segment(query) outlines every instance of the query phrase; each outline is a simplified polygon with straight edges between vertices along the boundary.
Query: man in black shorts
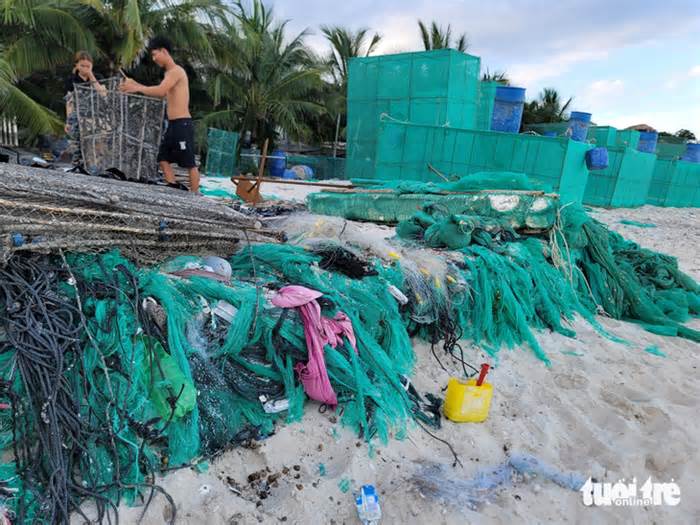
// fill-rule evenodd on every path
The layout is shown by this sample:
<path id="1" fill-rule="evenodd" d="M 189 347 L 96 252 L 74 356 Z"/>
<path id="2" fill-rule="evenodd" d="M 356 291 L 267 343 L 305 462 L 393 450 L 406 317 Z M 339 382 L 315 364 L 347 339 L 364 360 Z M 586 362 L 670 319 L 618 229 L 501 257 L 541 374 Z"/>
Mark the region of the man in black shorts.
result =
<path id="1" fill-rule="evenodd" d="M 187 74 L 183 68 L 175 63 L 171 55 L 172 46 L 169 40 L 163 37 L 154 37 L 149 43 L 148 47 L 151 57 L 156 64 L 165 70 L 165 77 L 159 86 L 144 86 L 131 79 L 125 79 L 120 86 L 121 92 L 134 93 L 138 92 L 144 95 L 167 99 L 167 107 L 168 125 L 158 155 L 158 161 L 167 183 L 176 184 L 175 176 L 171 164 L 176 163 L 181 167 L 188 169 L 190 184 L 190 191 L 198 192 L 200 176 L 195 162 L 194 127 L 189 110 L 189 86 Z"/>

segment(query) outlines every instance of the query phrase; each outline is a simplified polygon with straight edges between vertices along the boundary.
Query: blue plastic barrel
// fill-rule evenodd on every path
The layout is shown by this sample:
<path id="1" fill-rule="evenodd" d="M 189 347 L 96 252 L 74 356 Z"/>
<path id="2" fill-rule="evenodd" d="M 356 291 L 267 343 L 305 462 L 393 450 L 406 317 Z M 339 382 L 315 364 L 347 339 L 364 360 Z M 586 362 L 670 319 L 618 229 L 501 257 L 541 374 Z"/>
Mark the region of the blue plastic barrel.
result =
<path id="1" fill-rule="evenodd" d="M 283 171 L 282 178 L 286 180 L 298 180 L 298 178 L 295 170 L 293 169 L 284 169 Z"/>
<path id="2" fill-rule="evenodd" d="M 291 168 L 295 173 L 298 180 L 309 180 L 314 178 L 314 173 L 313 169 L 309 166 L 305 165 L 296 165 Z"/>
<path id="3" fill-rule="evenodd" d="M 609 164 L 608 150 L 604 147 L 596 147 L 587 151 L 585 157 L 586 163 L 589 170 L 601 170 L 607 168 Z"/>
<path id="4" fill-rule="evenodd" d="M 521 123 L 525 98 L 525 88 L 506 86 L 497 86 L 496 91 L 491 126 L 491 130 L 496 131 L 514 133 L 519 133 Z"/>
<path id="5" fill-rule="evenodd" d="M 639 142 L 637 148 L 638 151 L 642 152 L 651 153 L 655 153 L 658 137 L 658 132 L 640 132 Z"/>
<path id="6" fill-rule="evenodd" d="M 694 163 L 700 163 L 700 143 L 689 143 L 685 152 L 681 159 L 682 160 Z"/>
<path id="7" fill-rule="evenodd" d="M 284 173 L 286 166 L 286 155 L 284 151 L 280 150 L 274 150 L 271 155 L 274 158 L 268 158 L 267 163 L 269 171 L 270 176 L 275 177 L 282 177 Z"/>
<path id="8" fill-rule="evenodd" d="M 591 120 L 592 113 L 572 111 L 570 115 L 569 124 L 567 133 L 569 134 L 572 140 L 582 142 L 586 140 Z"/>

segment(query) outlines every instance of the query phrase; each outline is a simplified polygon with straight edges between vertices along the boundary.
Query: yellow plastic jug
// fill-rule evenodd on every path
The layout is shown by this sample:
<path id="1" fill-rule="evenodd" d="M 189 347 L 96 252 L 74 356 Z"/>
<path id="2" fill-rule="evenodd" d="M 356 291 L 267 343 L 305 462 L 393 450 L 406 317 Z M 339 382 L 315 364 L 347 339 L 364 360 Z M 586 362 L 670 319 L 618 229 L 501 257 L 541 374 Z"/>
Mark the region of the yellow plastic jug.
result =
<path id="1" fill-rule="evenodd" d="M 484 382 L 485 371 L 489 368 L 487 364 L 484 370 L 482 367 L 482 373 L 479 379 L 472 379 L 465 381 L 455 378 L 450 378 L 447 389 L 444 407 L 445 416 L 452 421 L 457 422 L 482 422 L 487 419 L 489 412 L 493 392 L 493 388 L 491 384 Z"/>

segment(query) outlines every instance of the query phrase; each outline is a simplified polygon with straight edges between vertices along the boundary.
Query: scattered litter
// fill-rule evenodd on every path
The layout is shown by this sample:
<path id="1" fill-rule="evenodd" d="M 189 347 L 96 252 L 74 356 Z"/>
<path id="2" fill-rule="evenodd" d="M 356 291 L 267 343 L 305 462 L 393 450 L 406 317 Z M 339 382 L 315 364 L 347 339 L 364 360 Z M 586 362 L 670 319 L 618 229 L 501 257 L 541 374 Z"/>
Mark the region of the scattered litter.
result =
<path id="1" fill-rule="evenodd" d="M 638 227 L 641 228 L 655 228 L 656 226 L 655 224 L 651 223 L 638 222 L 638 221 L 626 219 L 622 219 L 618 221 L 621 224 Z"/>
<path id="2" fill-rule="evenodd" d="M 454 469 L 447 465 L 434 463 L 422 464 L 411 479 L 422 495 L 446 502 L 458 508 L 466 507 L 475 511 L 482 505 L 493 501 L 499 492 L 507 488 L 512 488 L 533 478 L 540 478 L 553 482 L 562 487 L 574 491 L 580 490 L 586 480 L 582 475 L 574 472 L 562 472 L 533 456 L 526 454 L 512 454 L 504 463 L 495 467 L 478 471 L 473 478 L 466 480 L 457 477 Z"/>
<path id="3" fill-rule="evenodd" d="M 660 357 L 667 357 L 667 354 L 660 350 L 657 345 L 653 345 L 646 347 L 644 350 L 649 353 Z"/>
<path id="4" fill-rule="evenodd" d="M 489 368 L 489 364 L 483 364 L 478 379 L 472 379 L 465 381 L 452 377 L 448 383 L 444 411 L 447 418 L 454 422 L 484 422 L 488 417 L 493 391 L 492 385 L 484 382 Z"/>
<path id="5" fill-rule="evenodd" d="M 269 414 L 273 414 L 289 410 L 289 399 L 268 400 L 266 396 L 262 395 L 259 398 L 265 412 Z"/>
<path id="6" fill-rule="evenodd" d="M 238 311 L 238 309 L 229 303 L 223 300 L 219 300 L 214 306 L 212 312 L 218 317 L 224 320 L 231 324 Z"/>
<path id="7" fill-rule="evenodd" d="M 375 487 L 372 485 L 363 485 L 355 498 L 358 516 L 363 525 L 377 525 L 381 518 L 381 510 L 378 496 Z"/>
<path id="8" fill-rule="evenodd" d="M 343 493 L 347 493 L 350 489 L 350 485 L 351 483 L 348 478 L 343 478 L 338 482 L 338 486 L 339 490 Z"/>

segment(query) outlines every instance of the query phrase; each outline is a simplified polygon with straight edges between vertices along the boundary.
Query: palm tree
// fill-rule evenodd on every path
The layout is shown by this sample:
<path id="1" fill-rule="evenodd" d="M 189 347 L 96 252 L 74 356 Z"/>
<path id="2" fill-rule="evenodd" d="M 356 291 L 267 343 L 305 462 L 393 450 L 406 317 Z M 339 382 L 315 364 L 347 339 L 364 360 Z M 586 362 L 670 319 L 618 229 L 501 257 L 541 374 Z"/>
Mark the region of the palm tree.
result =
<path id="1" fill-rule="evenodd" d="M 57 115 L 39 104 L 17 87 L 18 77 L 11 64 L 5 59 L 0 57 L 0 115 L 4 116 L 15 117 L 20 125 L 34 134 L 55 130 L 60 130 L 62 124 Z"/>
<path id="2" fill-rule="evenodd" d="M 348 65 L 349 59 L 364 56 L 368 56 L 374 51 L 381 40 L 382 36 L 376 33 L 369 38 L 369 29 L 365 28 L 361 28 L 355 32 L 346 28 L 338 26 L 321 26 L 321 30 L 331 46 L 326 62 L 335 83 L 340 86 L 345 86 L 347 81 L 348 73 Z"/>
<path id="3" fill-rule="evenodd" d="M 481 80 L 484 82 L 495 82 L 506 86 L 510 85 L 510 80 L 507 75 L 506 71 L 498 71 L 490 72 L 488 67 L 486 71 L 482 76 Z"/>
<path id="4" fill-rule="evenodd" d="M 212 29 L 218 27 L 230 12 L 222 0 L 159 0 L 148 2 L 133 0 L 117 0 L 113 1 L 93 0 L 83 0 L 84 7 L 81 11 L 83 18 L 89 27 L 93 27 L 98 48 L 101 54 L 108 59 L 112 70 L 123 67 L 128 68 L 138 64 L 143 56 L 148 39 L 157 34 L 167 35 L 179 52 L 189 58 L 202 59 L 212 57 L 211 38 Z"/>
<path id="5" fill-rule="evenodd" d="M 323 104 L 327 113 L 326 119 L 330 120 L 330 126 L 326 125 L 326 129 L 331 128 L 334 135 L 334 157 L 338 139 L 341 134 L 341 126 L 346 114 L 347 85 L 349 70 L 349 62 L 351 58 L 368 56 L 375 51 L 382 38 L 379 34 L 375 33 L 370 37 L 370 29 L 362 28 L 354 32 L 346 28 L 338 26 L 321 26 L 321 30 L 330 45 L 330 50 L 324 62 L 333 79 L 333 83 L 327 86 L 322 95 Z M 322 130 L 324 122 L 320 122 L 318 127 Z"/>
<path id="6" fill-rule="evenodd" d="M 546 88 L 540 93 L 538 98 L 525 104 L 523 114 L 522 125 L 546 123 L 555 123 L 564 121 L 567 117 L 566 114 L 574 98 L 570 97 L 566 102 L 562 103 L 562 99 L 556 89 L 552 88 Z"/>
<path id="7" fill-rule="evenodd" d="M 210 35 L 227 12 L 222 0 L 160 0 L 149 2 L 134 0 L 0 0 L 0 60 L 4 61 L 0 93 L 0 113 L 17 116 L 19 125 L 33 134 L 57 132 L 61 127 L 56 113 L 62 106 L 62 86 L 58 77 L 70 67 L 74 53 L 82 49 L 92 52 L 98 62 L 105 62 L 113 74 L 118 68 L 137 65 L 144 52 L 146 41 L 153 35 L 159 33 L 168 35 L 185 58 L 194 61 L 212 55 Z M 24 98 L 9 87 L 22 87 Z M 151 66 L 151 77 L 160 74 Z"/>
<path id="8" fill-rule="evenodd" d="M 57 2 L 48 0 L 0 0 L 0 42 L 3 57 L 12 67 L 16 75 L 22 77 L 38 70 L 50 70 L 61 64 L 69 62 L 76 51 L 82 49 L 95 51 L 95 41 L 92 32 L 85 26 L 80 14 L 80 2 L 75 1 Z"/>
<path id="9" fill-rule="evenodd" d="M 26 77 L 36 71 L 47 71 L 55 69 L 58 65 L 68 63 L 77 49 L 94 49 L 94 36 L 83 24 L 79 16 L 79 2 L 55 2 L 43 0 L 0 0 L 0 114 L 17 118 L 19 126 L 34 135 L 44 132 L 55 132 L 62 128 L 57 114 L 30 97 L 17 86 Z"/>
<path id="10" fill-rule="evenodd" d="M 450 23 L 445 29 L 439 27 L 435 21 L 432 22 L 429 29 L 423 22 L 419 20 L 418 24 L 423 44 L 425 50 L 431 50 L 453 48 L 461 52 L 466 52 L 468 45 L 467 37 L 465 33 L 460 35 L 455 46 L 452 45 L 452 31 Z"/>
<path id="11" fill-rule="evenodd" d="M 305 30 L 288 40 L 286 32 L 288 21 L 276 22 L 272 9 L 267 7 L 259 0 L 253 0 L 250 9 L 237 1 L 235 20 L 226 24 L 213 42 L 216 65 L 205 73 L 215 107 L 221 108 L 205 117 L 205 123 L 220 125 L 229 129 L 252 130 L 255 140 L 260 143 L 266 138 L 275 139 L 279 127 L 297 138 L 306 137 L 311 132 L 307 122 L 309 115 L 317 115 L 324 109 L 313 97 L 322 87 L 321 70 L 317 65 L 317 59 L 303 41 L 309 33 Z"/>
<path id="12" fill-rule="evenodd" d="M 539 97 L 539 110 L 544 122 L 559 122 L 565 120 L 565 114 L 574 99 L 571 96 L 563 105 L 557 89 L 551 88 L 544 88 Z"/>

